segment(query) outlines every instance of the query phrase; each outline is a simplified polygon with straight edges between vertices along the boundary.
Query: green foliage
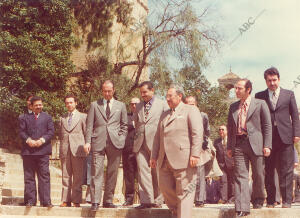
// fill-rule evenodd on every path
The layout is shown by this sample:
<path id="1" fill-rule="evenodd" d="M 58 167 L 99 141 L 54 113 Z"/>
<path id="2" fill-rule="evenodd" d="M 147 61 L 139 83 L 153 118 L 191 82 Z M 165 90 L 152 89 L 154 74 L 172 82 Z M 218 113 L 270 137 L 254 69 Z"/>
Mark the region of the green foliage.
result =
<path id="1" fill-rule="evenodd" d="M 71 51 L 71 46 L 74 41 L 71 36 L 73 19 L 71 15 L 71 10 L 67 0 L 7 0 L 0 2 L 0 57 L 0 91 L 1 99 L 5 99 L 0 105 L 0 121 L 1 125 L 0 136 L 0 144 L 10 146 L 15 143 L 18 147 L 20 145 L 17 139 L 17 119 L 19 114 L 23 112 L 26 97 L 30 94 L 38 95 L 44 98 L 45 110 L 49 112 L 56 120 L 63 110 L 63 104 L 61 98 L 65 95 L 66 82 L 73 71 L 73 66 L 70 59 Z"/>

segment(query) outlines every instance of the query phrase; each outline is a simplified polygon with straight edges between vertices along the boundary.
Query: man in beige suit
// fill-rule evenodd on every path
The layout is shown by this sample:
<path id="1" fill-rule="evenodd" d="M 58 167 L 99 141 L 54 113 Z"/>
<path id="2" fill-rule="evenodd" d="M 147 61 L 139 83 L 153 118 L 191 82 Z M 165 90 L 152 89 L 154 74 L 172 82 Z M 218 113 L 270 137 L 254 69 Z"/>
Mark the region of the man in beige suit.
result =
<path id="1" fill-rule="evenodd" d="M 62 171 L 62 202 L 61 207 L 70 207 L 72 202 L 75 207 L 79 207 L 82 197 L 82 188 L 81 188 L 83 181 L 83 168 L 86 156 L 85 152 L 83 147 L 85 143 L 84 136 L 86 128 L 86 119 L 87 115 L 76 110 L 77 101 L 75 96 L 71 94 L 65 97 L 65 104 L 68 112 L 60 118 L 60 155 Z"/>
<path id="2" fill-rule="evenodd" d="M 152 151 L 150 164 L 152 168 L 158 167 L 159 177 L 159 186 L 164 198 L 165 202 L 173 214 L 179 218 L 191 218 L 196 186 L 197 170 L 197 166 L 201 165 L 200 161 L 200 154 L 202 150 L 203 134 L 203 127 L 202 118 L 199 109 L 195 106 L 182 103 L 183 93 L 183 89 L 173 84 L 169 89 L 166 97 L 170 110 L 163 113 L 160 119 L 157 136 Z"/>
<path id="3" fill-rule="evenodd" d="M 133 116 L 134 121 L 136 129 L 134 142 L 133 151 L 136 155 L 137 164 L 138 172 L 139 192 L 141 203 L 142 204 L 135 208 L 140 209 L 155 207 L 160 207 L 163 202 L 163 199 L 158 188 L 157 174 L 156 169 L 151 169 L 149 165 L 150 157 L 152 149 L 155 136 L 157 132 L 157 128 L 160 117 L 163 111 L 167 109 L 167 105 L 161 100 L 157 97 L 154 96 L 154 90 L 152 82 L 146 81 L 139 85 L 140 93 L 143 101 L 136 105 L 136 111 Z"/>

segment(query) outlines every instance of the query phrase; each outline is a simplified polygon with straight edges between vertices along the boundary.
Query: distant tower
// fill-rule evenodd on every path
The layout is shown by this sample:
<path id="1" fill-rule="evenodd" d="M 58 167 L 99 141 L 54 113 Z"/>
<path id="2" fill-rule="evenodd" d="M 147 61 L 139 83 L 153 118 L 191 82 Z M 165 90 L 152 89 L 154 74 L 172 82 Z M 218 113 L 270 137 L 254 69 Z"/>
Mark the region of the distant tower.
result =
<path id="1" fill-rule="evenodd" d="M 240 77 L 233 73 L 231 69 L 231 65 L 230 67 L 230 72 L 226 74 L 220 78 L 218 80 L 220 86 L 225 87 L 228 91 L 232 89 L 233 87 L 234 89 L 234 85 L 239 79 L 240 81 Z"/>

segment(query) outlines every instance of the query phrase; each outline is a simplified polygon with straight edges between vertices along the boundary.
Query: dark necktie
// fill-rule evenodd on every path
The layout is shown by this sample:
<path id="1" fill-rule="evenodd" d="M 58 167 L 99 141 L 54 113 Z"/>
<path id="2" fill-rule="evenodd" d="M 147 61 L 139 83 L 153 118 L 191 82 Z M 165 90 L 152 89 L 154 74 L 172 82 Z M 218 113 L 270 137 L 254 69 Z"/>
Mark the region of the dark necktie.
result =
<path id="1" fill-rule="evenodd" d="M 107 118 L 109 118 L 110 114 L 110 107 L 109 106 L 110 100 L 107 100 L 106 113 Z"/>
<path id="2" fill-rule="evenodd" d="M 148 102 L 144 105 L 144 110 L 145 120 L 146 120 L 149 114 L 149 112 L 151 105 L 150 106 L 150 101 Z"/>
<path id="3" fill-rule="evenodd" d="M 72 117 L 73 113 L 70 113 L 68 121 L 68 127 L 70 127 L 72 123 Z"/>

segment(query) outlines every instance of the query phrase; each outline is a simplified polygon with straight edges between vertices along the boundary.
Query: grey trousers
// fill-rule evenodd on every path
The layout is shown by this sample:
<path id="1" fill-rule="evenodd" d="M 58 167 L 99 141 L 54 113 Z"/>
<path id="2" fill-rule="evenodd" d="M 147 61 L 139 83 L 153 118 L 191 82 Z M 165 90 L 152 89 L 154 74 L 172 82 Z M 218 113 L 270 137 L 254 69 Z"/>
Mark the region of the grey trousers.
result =
<path id="1" fill-rule="evenodd" d="M 104 193 L 103 200 L 103 204 L 108 203 L 113 203 L 113 198 L 117 180 L 118 170 L 120 163 L 121 156 L 122 150 L 116 148 L 109 142 L 107 142 L 105 149 L 101 151 L 92 151 L 91 178 L 90 190 L 91 198 L 91 203 L 100 203 L 102 196 L 102 191 L 104 176 L 104 161 L 105 153 L 107 156 L 107 160 L 106 177 Z"/>
<path id="2" fill-rule="evenodd" d="M 234 169 L 235 179 L 234 183 L 235 191 L 235 210 L 238 211 L 250 212 L 250 200 L 251 198 L 249 190 L 249 162 L 251 163 L 253 184 L 252 191 L 252 198 L 253 204 L 263 204 L 265 198 L 264 189 L 264 156 L 256 156 L 253 151 L 250 144 L 248 138 L 242 140 L 238 139 L 236 145 L 234 149 L 234 157 L 235 171 Z"/>
<path id="3" fill-rule="evenodd" d="M 197 167 L 197 177 L 196 190 L 195 197 L 194 201 L 197 202 L 201 202 L 205 203 L 206 197 L 206 190 L 205 173 L 205 165 L 202 165 Z"/>
<path id="4" fill-rule="evenodd" d="M 155 203 L 160 205 L 163 204 L 163 197 L 159 190 L 158 183 L 157 169 L 150 168 L 149 164 L 151 153 L 151 152 L 147 147 L 144 143 L 136 155 L 138 174 L 139 191 L 140 199 L 142 204 L 151 204 Z"/>
<path id="5" fill-rule="evenodd" d="M 62 202 L 66 202 L 81 203 L 82 197 L 82 191 L 83 177 L 84 169 L 85 157 L 77 157 L 73 156 L 70 150 L 68 148 L 67 157 L 61 159 L 62 175 Z"/>

